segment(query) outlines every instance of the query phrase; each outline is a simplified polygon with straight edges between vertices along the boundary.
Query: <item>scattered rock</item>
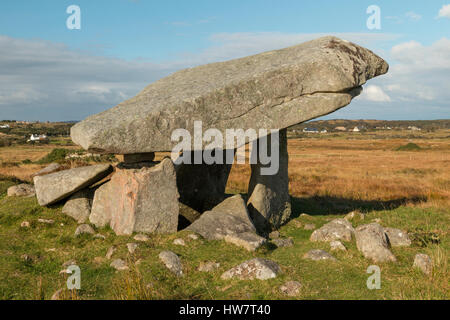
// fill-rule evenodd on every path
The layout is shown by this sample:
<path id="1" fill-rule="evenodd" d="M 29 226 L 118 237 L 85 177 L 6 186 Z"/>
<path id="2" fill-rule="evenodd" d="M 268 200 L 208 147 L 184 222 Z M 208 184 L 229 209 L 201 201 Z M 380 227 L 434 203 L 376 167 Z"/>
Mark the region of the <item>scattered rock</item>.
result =
<path id="1" fill-rule="evenodd" d="M 174 240 L 173 243 L 175 245 L 185 246 L 185 241 L 182 239 L 178 238 Z"/>
<path id="2" fill-rule="evenodd" d="M 193 240 L 198 240 L 199 238 L 199 236 L 195 234 L 189 234 L 188 237 Z"/>
<path id="3" fill-rule="evenodd" d="M 94 235 L 95 233 L 94 229 L 89 225 L 87 224 L 83 224 L 78 226 L 75 232 L 75 236 L 78 236 L 82 234 L 87 234 Z"/>
<path id="4" fill-rule="evenodd" d="M 37 172 L 30 176 L 33 178 L 36 176 L 40 176 L 52 173 L 58 171 L 63 168 L 60 164 L 56 163 L 51 163 L 49 165 Z"/>
<path id="5" fill-rule="evenodd" d="M 92 202 L 94 194 L 94 190 L 90 189 L 85 189 L 80 191 L 79 191 L 72 195 L 62 208 L 62 213 L 63 213 L 75 219 L 79 223 L 84 223 L 88 220 L 91 210 Z"/>
<path id="6" fill-rule="evenodd" d="M 41 206 L 45 206 L 53 204 L 70 196 L 78 191 L 83 189 L 106 177 L 112 171 L 112 167 L 108 164 L 101 164 L 99 165 L 81 167 L 68 170 L 60 171 L 42 176 L 38 176 L 34 177 L 34 184 L 36 189 L 36 193 L 38 201 Z"/>
<path id="7" fill-rule="evenodd" d="M 116 251 L 116 247 L 115 246 L 111 246 L 108 250 L 106 254 L 106 258 L 109 259 L 111 259 L 112 256 L 115 252 Z"/>
<path id="8" fill-rule="evenodd" d="M 254 251 L 264 244 L 267 240 L 263 237 L 259 236 L 255 233 L 251 232 L 243 232 L 241 233 L 233 234 L 229 234 L 224 237 L 225 242 L 233 244 L 244 248 L 249 251 Z"/>
<path id="9" fill-rule="evenodd" d="M 177 231 L 179 210 L 178 201 L 179 195 L 177 191 L 175 169 L 172 162 L 169 158 L 165 158 L 161 163 L 149 167 L 145 166 L 139 169 L 117 169 L 111 180 L 97 190 L 94 197 L 92 211 L 89 220 L 98 227 L 104 227 L 108 222 L 117 235 L 130 235 L 134 232 L 155 233 L 173 233 Z"/>
<path id="10" fill-rule="evenodd" d="M 30 227 L 30 223 L 27 221 L 23 221 L 20 225 L 20 227 L 25 228 L 29 228 Z"/>
<path id="11" fill-rule="evenodd" d="M 39 219 L 37 220 L 39 223 L 48 224 L 54 224 L 54 220 L 50 219 Z"/>
<path id="12" fill-rule="evenodd" d="M 294 227 L 298 228 L 302 228 L 303 226 L 302 222 L 301 222 L 298 220 L 292 220 L 292 225 L 293 223 Z"/>
<path id="13" fill-rule="evenodd" d="M 120 259 L 116 259 L 112 261 L 110 265 L 112 267 L 119 271 L 121 271 L 128 270 L 129 268 L 124 260 Z"/>
<path id="14" fill-rule="evenodd" d="M 138 244 L 134 243 L 127 243 L 127 247 L 130 254 L 134 254 L 134 253 L 136 250 L 138 246 Z"/>
<path id="15" fill-rule="evenodd" d="M 321 241 L 328 242 L 336 240 L 351 241 L 354 234 L 354 230 L 352 224 L 348 221 L 344 219 L 335 219 L 318 229 L 313 232 L 310 238 L 311 241 Z"/>
<path id="16" fill-rule="evenodd" d="M 9 197 L 13 196 L 24 197 L 30 197 L 35 195 L 35 188 L 33 185 L 25 184 L 21 184 L 13 186 L 12 186 L 7 189 L 7 196 Z"/>
<path id="17" fill-rule="evenodd" d="M 304 259 L 308 259 L 316 261 L 323 260 L 329 260 L 336 261 L 336 258 L 334 257 L 330 254 L 323 250 L 317 249 L 313 249 L 306 253 L 303 257 Z"/>
<path id="18" fill-rule="evenodd" d="M 160 260 L 164 263 L 167 268 L 178 277 L 184 276 L 183 275 L 182 266 L 180 258 L 174 253 L 170 251 L 162 251 L 159 255 Z"/>
<path id="19" fill-rule="evenodd" d="M 316 229 L 316 225 L 314 224 L 305 224 L 304 226 L 304 230 L 312 230 Z"/>
<path id="20" fill-rule="evenodd" d="M 258 158 L 256 163 L 251 165 L 251 175 L 248 190 L 249 197 L 247 204 L 251 218 L 257 230 L 261 233 L 265 233 L 270 230 L 277 229 L 288 221 L 291 215 L 291 199 L 289 193 L 288 161 L 287 142 L 287 130 L 283 129 L 278 132 L 278 143 L 268 143 L 268 140 L 273 138 L 274 134 L 259 139 L 256 143 L 264 145 L 267 149 L 268 154 L 273 153 L 272 146 L 276 146 L 278 150 L 278 171 L 274 174 L 266 174 L 264 173 L 273 163 L 264 164 Z"/>
<path id="21" fill-rule="evenodd" d="M 281 236 L 280 235 L 279 231 L 271 231 L 273 232 L 269 233 L 269 238 L 272 239 L 277 239 Z"/>
<path id="22" fill-rule="evenodd" d="M 347 250 L 345 246 L 343 245 L 341 241 L 334 240 L 336 241 L 330 241 L 330 250 L 333 251 L 345 251 Z"/>
<path id="23" fill-rule="evenodd" d="M 290 238 L 279 238 L 277 239 L 273 239 L 272 242 L 273 243 L 278 247 L 292 247 L 294 245 L 294 241 Z"/>
<path id="24" fill-rule="evenodd" d="M 149 237 L 147 235 L 143 234 L 138 234 L 134 236 L 133 239 L 137 241 L 144 242 L 145 242 L 149 241 Z"/>
<path id="25" fill-rule="evenodd" d="M 389 249 L 389 242 L 386 234 L 384 231 L 383 227 L 376 223 L 373 223 L 365 225 L 359 226 L 355 231 L 356 242 L 358 250 L 367 258 L 372 260 L 375 262 L 385 262 L 390 261 L 395 262 L 396 258 Z"/>
<path id="26" fill-rule="evenodd" d="M 298 296 L 302 287 L 301 283 L 297 281 L 289 281 L 280 287 L 280 291 L 286 295 L 291 297 Z"/>
<path id="27" fill-rule="evenodd" d="M 211 272 L 219 268 L 221 264 L 213 261 L 208 261 L 206 262 L 201 262 L 197 270 L 201 272 Z"/>
<path id="28" fill-rule="evenodd" d="M 392 247 L 410 246 L 411 245 L 411 241 L 408 235 L 405 231 L 398 229 L 392 228 L 386 227 L 388 228 L 384 228 L 384 232 L 388 235 L 389 242 Z"/>
<path id="29" fill-rule="evenodd" d="M 413 267 L 418 268 L 423 272 L 428 275 L 430 275 L 432 272 L 432 260 L 428 255 L 424 254 L 416 254 L 414 261 Z"/>
<path id="30" fill-rule="evenodd" d="M 365 215 L 362 213 L 356 210 L 349 213 L 343 218 L 350 221 L 353 220 L 358 219 L 363 220 L 365 219 Z"/>
<path id="31" fill-rule="evenodd" d="M 221 279 L 230 279 L 234 278 L 242 280 L 252 280 L 256 279 L 263 280 L 274 278 L 282 271 L 278 264 L 270 260 L 259 258 L 253 258 L 255 259 L 248 260 L 222 274 Z"/>
<path id="32" fill-rule="evenodd" d="M 243 246 L 247 249 L 251 249 L 258 245 L 264 244 L 265 239 L 257 235 L 255 227 L 249 216 L 246 205 L 241 195 L 237 195 L 228 198 L 211 210 L 206 212 L 197 220 L 186 229 L 197 233 L 209 240 L 223 240 L 227 236 L 227 241 L 234 244 Z M 251 237 L 249 233 L 253 234 Z"/>
<path id="33" fill-rule="evenodd" d="M 95 264 L 102 264 L 104 262 L 105 258 L 103 257 L 95 257 L 94 260 L 93 260 Z"/>

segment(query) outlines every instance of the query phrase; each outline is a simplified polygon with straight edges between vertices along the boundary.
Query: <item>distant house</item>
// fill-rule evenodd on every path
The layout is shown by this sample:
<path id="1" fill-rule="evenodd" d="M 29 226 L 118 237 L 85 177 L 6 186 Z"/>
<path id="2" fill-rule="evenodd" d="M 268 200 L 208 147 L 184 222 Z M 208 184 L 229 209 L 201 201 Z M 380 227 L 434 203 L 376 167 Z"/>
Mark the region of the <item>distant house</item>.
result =
<path id="1" fill-rule="evenodd" d="M 315 128 L 304 128 L 303 131 L 305 133 L 319 133 L 319 130 Z"/>
<path id="2" fill-rule="evenodd" d="M 408 126 L 408 129 L 414 131 L 421 131 L 421 128 L 414 126 Z"/>
<path id="3" fill-rule="evenodd" d="M 341 126 L 337 127 L 335 127 L 334 130 L 337 131 L 347 131 L 347 129 L 345 127 Z"/>
<path id="4" fill-rule="evenodd" d="M 4 124 L 6 125 L 0 125 L 1 130 L 2 129 L 5 129 L 10 128 L 9 124 Z"/>
<path id="5" fill-rule="evenodd" d="M 38 142 L 47 141 L 48 139 L 47 135 L 43 134 L 43 135 L 32 134 L 28 140 L 26 141 L 29 142 Z"/>
<path id="6" fill-rule="evenodd" d="M 360 132 L 360 128 L 359 130 L 358 126 L 355 126 L 352 131 L 355 132 Z"/>
<path id="7" fill-rule="evenodd" d="M 327 133 L 328 132 L 327 129 L 323 129 L 322 131 L 321 129 L 321 133 Z"/>

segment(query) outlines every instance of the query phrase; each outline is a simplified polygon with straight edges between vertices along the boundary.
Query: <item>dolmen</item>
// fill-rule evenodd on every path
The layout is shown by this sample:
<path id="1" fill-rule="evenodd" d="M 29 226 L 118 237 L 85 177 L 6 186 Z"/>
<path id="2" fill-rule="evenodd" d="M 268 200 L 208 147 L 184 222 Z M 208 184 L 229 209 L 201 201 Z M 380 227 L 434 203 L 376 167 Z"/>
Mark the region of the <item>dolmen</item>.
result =
<path id="1" fill-rule="evenodd" d="M 109 226 L 118 234 L 145 233 L 176 233 L 182 215 L 187 225 L 195 223 L 191 229 L 202 230 L 205 234 L 235 239 L 236 234 L 227 234 L 226 230 L 237 230 L 239 239 L 250 231 L 262 235 L 278 228 L 291 217 L 288 170 L 287 128 L 333 112 L 347 105 L 359 94 L 367 80 L 386 73 L 389 67 L 384 60 L 369 50 L 348 41 L 329 36 L 284 49 L 267 52 L 239 59 L 200 66 L 180 71 L 149 85 L 136 96 L 110 109 L 87 118 L 71 127 L 71 139 L 89 152 L 118 155 L 122 161 L 112 169 L 99 167 L 89 173 L 79 169 L 87 183 L 79 181 L 69 188 L 53 186 L 55 195 L 49 197 L 40 191 L 39 185 L 45 178 L 63 186 L 61 172 L 35 178 L 39 203 L 45 205 L 60 201 L 64 195 L 68 197 L 84 188 L 89 188 L 114 169 L 110 181 L 95 187 L 89 221 L 98 227 Z M 251 176 L 248 187 L 248 197 L 243 200 L 247 211 L 230 201 L 226 202 L 225 188 L 233 162 L 245 160 L 240 153 L 246 145 L 250 147 Z M 171 152 L 171 156 L 159 162 L 154 161 L 155 152 Z M 203 212 L 212 217 L 222 211 L 230 218 L 201 219 Z M 231 224 L 239 219 L 241 227 L 223 225 L 228 220 Z M 240 213 L 231 213 L 236 206 Z M 205 228 L 216 229 L 209 232 Z"/>

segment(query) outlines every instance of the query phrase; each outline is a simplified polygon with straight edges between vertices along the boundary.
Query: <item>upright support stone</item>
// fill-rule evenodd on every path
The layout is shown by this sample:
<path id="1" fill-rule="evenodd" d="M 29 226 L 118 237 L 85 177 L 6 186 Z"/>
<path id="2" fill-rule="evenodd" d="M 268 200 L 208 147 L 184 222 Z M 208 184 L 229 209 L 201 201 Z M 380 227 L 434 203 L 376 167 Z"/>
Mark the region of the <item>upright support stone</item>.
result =
<path id="1" fill-rule="evenodd" d="M 248 191 L 249 199 L 247 203 L 250 215 L 258 231 L 264 233 L 274 229 L 277 229 L 288 220 L 291 214 L 291 203 L 289 193 L 288 160 L 287 143 L 287 129 L 279 130 L 279 142 L 278 146 L 279 154 L 279 169 L 277 173 L 273 175 L 263 175 L 260 170 L 268 167 L 272 164 L 262 165 L 258 155 L 258 164 L 251 164 L 251 176 Z M 271 154 L 271 147 L 272 143 L 268 143 L 267 146 L 269 157 Z M 258 151 L 261 141 L 258 141 Z"/>
<path id="2" fill-rule="evenodd" d="M 183 204 L 202 213 L 211 209 L 220 203 L 225 199 L 225 190 L 228 178 L 232 165 L 230 164 L 225 164 L 225 156 L 226 152 L 224 150 L 224 164 L 213 164 L 209 165 L 204 163 L 200 164 L 180 164 L 176 166 L 177 185 L 180 196 L 179 201 Z M 194 163 L 195 156 L 195 152 L 190 153 L 191 163 Z M 198 157 L 203 156 L 200 150 L 198 155 Z"/>

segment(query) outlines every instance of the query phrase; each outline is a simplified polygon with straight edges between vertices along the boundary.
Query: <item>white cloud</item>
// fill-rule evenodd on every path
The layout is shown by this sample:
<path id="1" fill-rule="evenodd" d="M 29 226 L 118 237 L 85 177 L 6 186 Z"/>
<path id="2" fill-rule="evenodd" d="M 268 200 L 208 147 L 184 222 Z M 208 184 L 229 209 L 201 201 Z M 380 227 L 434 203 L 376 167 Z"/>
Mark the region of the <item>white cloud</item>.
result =
<path id="1" fill-rule="evenodd" d="M 406 13 L 405 16 L 410 19 L 414 21 L 416 21 L 421 20 L 422 16 L 421 15 L 416 13 L 412 11 L 410 11 Z"/>
<path id="2" fill-rule="evenodd" d="M 357 98 L 359 99 L 377 102 L 390 102 L 391 98 L 385 93 L 381 87 L 374 85 L 368 85 L 368 86 L 364 88 L 362 95 Z"/>
<path id="3" fill-rule="evenodd" d="M 64 119 L 81 119 L 91 114 L 105 110 L 136 94 L 150 83 L 170 73 L 174 69 L 169 66 L 158 65 L 140 61 L 131 61 L 91 55 L 71 50 L 64 45 L 40 40 L 23 40 L 0 35 L 0 118 L 45 119 L 51 120 Z"/>
<path id="4" fill-rule="evenodd" d="M 446 4 L 448 5 L 443 5 L 443 6 L 440 10 L 438 16 L 440 18 L 450 18 L 450 4 Z"/>

